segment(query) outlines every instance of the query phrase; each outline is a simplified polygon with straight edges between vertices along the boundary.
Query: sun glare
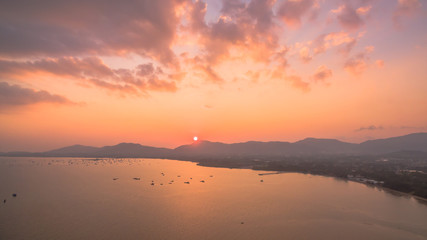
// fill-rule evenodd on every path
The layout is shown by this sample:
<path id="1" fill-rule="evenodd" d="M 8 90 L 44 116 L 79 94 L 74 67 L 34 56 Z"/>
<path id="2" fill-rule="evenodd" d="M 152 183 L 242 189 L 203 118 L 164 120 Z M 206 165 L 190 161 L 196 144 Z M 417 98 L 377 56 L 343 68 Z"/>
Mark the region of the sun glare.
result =
<path id="1" fill-rule="evenodd" d="M 194 136 L 193 139 L 194 141 L 198 141 L 198 137 L 196 136 Z"/>

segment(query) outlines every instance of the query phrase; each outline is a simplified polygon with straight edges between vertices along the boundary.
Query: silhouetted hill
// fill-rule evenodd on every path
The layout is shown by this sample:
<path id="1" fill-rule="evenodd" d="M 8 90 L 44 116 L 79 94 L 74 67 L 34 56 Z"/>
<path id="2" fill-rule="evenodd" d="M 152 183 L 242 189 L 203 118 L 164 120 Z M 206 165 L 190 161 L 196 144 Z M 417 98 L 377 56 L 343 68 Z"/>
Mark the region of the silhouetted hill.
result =
<path id="1" fill-rule="evenodd" d="M 402 151 L 418 151 L 427 152 L 427 133 L 416 133 L 403 136 L 384 139 L 372 140 L 367 141 L 360 144 L 348 143 L 333 139 L 329 139 L 307 138 L 303 140 L 292 143 L 286 142 L 257 142 L 253 141 L 241 143 L 226 144 L 217 142 L 204 141 L 187 145 L 180 146 L 173 151 L 173 155 L 180 156 L 246 156 L 302 156 L 325 155 L 338 155 L 381 154 Z"/>
<path id="2" fill-rule="evenodd" d="M 179 159 L 203 157 L 232 157 L 236 156 L 240 157 L 251 156 L 300 156 L 329 155 L 376 155 L 389 153 L 409 151 L 414 152 L 427 152 L 427 133 L 416 133 L 408 135 L 383 139 L 371 140 L 358 144 L 348 143 L 333 139 L 327 139 L 307 138 L 303 140 L 292 143 L 288 142 L 261 142 L 253 141 L 238 143 L 227 144 L 218 142 L 202 141 L 187 145 L 183 145 L 174 149 L 151 147 L 133 143 L 121 143 L 113 146 L 97 147 L 78 145 L 71 146 L 40 153 L 18 152 L 0 153 L 0 155 L 7 156 L 37 156 L 60 157 L 119 157 L 174 158 Z"/>
<path id="3" fill-rule="evenodd" d="M 357 144 L 346 143 L 332 139 L 322 139 L 308 138 L 294 143 L 284 142 L 261 142 L 253 141 L 240 143 L 226 144 L 222 143 L 205 141 L 181 146 L 175 149 L 173 153 L 179 155 L 193 155 L 197 156 L 206 155 L 211 155 L 216 156 L 220 155 L 239 156 L 249 155 L 256 156 L 262 156 L 266 155 L 275 156 L 307 155 L 324 154 L 328 155 L 333 154 L 348 154 L 357 152 Z"/>
<path id="4" fill-rule="evenodd" d="M 75 145 L 57 149 L 45 152 L 38 153 L 22 152 L 11 152 L 1 154 L 4 156 L 20 156 L 24 157 L 29 156 L 52 157 L 135 157 L 158 158 L 162 158 L 170 156 L 171 149 L 151 147 L 133 143 L 121 143 L 113 146 L 95 147 L 80 145 Z"/>
<path id="5" fill-rule="evenodd" d="M 160 148 L 145 146 L 139 144 L 131 143 L 122 143 L 112 146 L 106 146 L 101 148 L 95 153 L 97 157 L 137 157 L 158 158 L 163 158 L 169 156 L 171 150 L 166 148 Z"/>
<path id="6" fill-rule="evenodd" d="M 201 141 L 188 145 L 184 145 L 177 148 L 173 150 L 173 154 L 180 156 L 192 155 L 197 156 L 203 156 L 207 155 L 216 156 L 225 156 L 223 155 L 232 156 L 257 155 L 274 155 L 274 156 L 286 154 L 289 150 L 290 142 L 262 142 L 252 141 L 241 143 L 226 144 L 217 142 Z"/>
<path id="7" fill-rule="evenodd" d="M 190 154 L 199 155 L 217 155 L 218 153 L 225 154 L 230 154 L 230 149 L 231 151 L 229 144 L 219 143 L 221 142 L 199 141 L 201 142 L 196 142 L 192 144 L 179 146 L 173 150 L 172 151 L 173 154 L 180 155 L 186 155 Z"/>
<path id="8" fill-rule="evenodd" d="M 326 155 L 345 154 L 352 154 L 358 152 L 357 147 L 358 149 L 358 144 L 348 143 L 344 142 L 334 139 L 326 139 L 306 138 L 306 139 L 296 142 L 291 145 L 293 145 L 294 153 L 300 155 L 305 155 L 307 154 L 311 155 L 318 154 Z"/>
<path id="9" fill-rule="evenodd" d="M 393 152 L 404 151 L 422 151 L 427 152 L 427 133 L 415 133 L 402 136 L 383 139 L 371 140 L 361 143 L 359 147 L 359 152 L 370 154 L 380 154 Z"/>
<path id="10" fill-rule="evenodd" d="M 174 153 L 178 155 L 196 155 L 194 156 L 208 155 L 219 156 L 217 155 L 242 156 L 248 155 L 255 156 L 293 156 L 316 155 L 320 154 L 325 155 L 348 154 L 357 153 L 358 144 L 347 143 L 332 139 L 322 139 L 308 138 L 294 143 L 284 142 L 259 142 L 253 141 L 241 143 L 226 144 L 222 143 L 217 143 L 206 141 L 181 146 L 175 149 Z"/>
<path id="11" fill-rule="evenodd" d="M 88 146 L 80 145 L 74 145 L 66 147 L 57 149 L 46 152 L 43 153 L 44 156 L 69 157 L 74 157 L 89 156 L 96 152 L 97 150 L 98 152 L 100 148 Z"/>

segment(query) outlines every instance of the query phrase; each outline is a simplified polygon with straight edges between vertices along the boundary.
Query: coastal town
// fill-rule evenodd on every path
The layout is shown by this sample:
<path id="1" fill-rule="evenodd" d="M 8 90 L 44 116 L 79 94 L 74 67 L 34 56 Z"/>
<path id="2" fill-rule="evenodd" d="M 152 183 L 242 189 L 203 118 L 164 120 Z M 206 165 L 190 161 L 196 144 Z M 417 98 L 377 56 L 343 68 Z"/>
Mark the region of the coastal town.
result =
<path id="1" fill-rule="evenodd" d="M 427 153 L 406 151 L 408 152 L 398 152 L 390 154 L 382 155 L 348 156 L 311 156 L 289 157 L 265 157 L 259 156 L 255 158 L 236 157 L 230 158 L 209 158 L 193 160 L 204 166 L 209 166 L 235 168 L 250 168 L 256 170 L 264 170 L 284 172 L 296 172 L 317 175 L 330 176 L 338 178 L 386 188 L 408 194 L 427 199 Z"/>

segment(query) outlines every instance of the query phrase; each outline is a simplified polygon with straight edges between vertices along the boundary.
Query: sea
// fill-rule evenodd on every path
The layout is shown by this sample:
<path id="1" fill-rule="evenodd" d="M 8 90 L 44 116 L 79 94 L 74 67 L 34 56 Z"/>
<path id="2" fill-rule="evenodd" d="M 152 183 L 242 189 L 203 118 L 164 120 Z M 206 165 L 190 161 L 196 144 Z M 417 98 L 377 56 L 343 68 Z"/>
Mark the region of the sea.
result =
<path id="1" fill-rule="evenodd" d="M 125 239 L 286 239 L 388 239 L 427 239 L 427 204 L 410 196 L 395 193 L 376 187 L 330 177 L 296 173 L 281 173 L 243 169 L 218 168 L 199 166 L 193 162 L 162 159 L 101 159 L 79 158 L 18 158 L 0 157 L 0 240 L 29 239 L 33 240 L 68 239 L 108 240 Z"/>

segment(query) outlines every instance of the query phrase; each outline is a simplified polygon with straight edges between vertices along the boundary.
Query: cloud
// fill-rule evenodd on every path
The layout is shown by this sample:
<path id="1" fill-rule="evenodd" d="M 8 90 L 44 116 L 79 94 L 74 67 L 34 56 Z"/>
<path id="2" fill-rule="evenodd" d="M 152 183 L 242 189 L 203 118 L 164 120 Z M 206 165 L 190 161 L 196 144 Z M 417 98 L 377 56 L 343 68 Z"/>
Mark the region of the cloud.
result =
<path id="1" fill-rule="evenodd" d="M 313 0 L 285 0 L 279 7 L 277 13 L 278 16 L 282 18 L 285 23 L 289 26 L 299 26 L 301 23 L 301 19 L 304 15 L 308 14 L 309 10 L 314 6 L 315 6 L 315 1 Z"/>
<path id="2" fill-rule="evenodd" d="M 206 75 L 206 79 L 211 82 L 214 83 L 222 83 L 225 81 L 209 66 L 201 66 L 200 68 Z"/>
<path id="3" fill-rule="evenodd" d="M 357 42 L 357 38 L 350 36 L 350 34 L 346 32 L 340 31 L 342 32 L 332 32 L 327 34 L 323 34 L 317 37 L 314 42 L 313 46 L 314 52 L 315 54 L 319 54 L 324 52 L 333 47 L 339 47 L 339 52 L 345 53 L 346 54 L 350 53 L 350 52 L 356 44 Z"/>
<path id="4" fill-rule="evenodd" d="M 374 47 L 372 46 L 367 46 L 364 51 L 359 53 L 352 57 L 346 60 L 344 64 L 344 69 L 355 76 L 359 76 L 365 71 L 368 66 L 369 54 L 374 51 Z"/>
<path id="5" fill-rule="evenodd" d="M 115 73 L 107 66 L 103 62 L 100 58 L 93 57 L 89 57 L 81 59 L 73 57 L 63 57 L 61 58 L 47 58 L 34 61 L 24 61 L 26 62 L 0 60 L 0 76 L 4 76 L 35 72 L 45 72 L 61 76 L 70 76 L 82 78 L 89 77 L 94 77 L 96 78 L 109 76 Z"/>
<path id="6" fill-rule="evenodd" d="M 379 126 L 371 125 L 366 127 L 362 127 L 360 128 L 355 130 L 355 132 L 366 131 L 373 131 L 377 130 L 381 130 L 385 129 L 381 126 Z"/>
<path id="7" fill-rule="evenodd" d="M 350 73 L 356 76 L 360 76 L 365 70 L 367 68 L 367 64 L 365 60 L 365 56 L 364 54 L 360 54 L 347 60 L 344 65 L 344 69 Z"/>
<path id="8" fill-rule="evenodd" d="M 231 51 L 240 52 L 244 58 L 262 62 L 267 61 L 274 54 L 278 46 L 278 33 L 274 19 L 275 17 L 272 10 L 275 1 L 271 0 L 252 0 L 247 4 L 241 1 L 235 0 L 232 1 L 224 0 L 220 15 L 217 21 L 207 24 L 205 28 L 200 28 L 197 33 L 200 37 L 199 44 L 202 54 L 199 55 L 199 60 L 205 65 L 215 66 L 230 59 Z M 192 18 L 191 23 L 199 20 Z"/>
<path id="9" fill-rule="evenodd" d="M 0 9 L 0 38 L 2 42 L 0 46 L 0 56 L 6 57 L 51 56 L 49 57 L 73 56 L 85 54 L 112 55 L 119 55 L 134 53 L 155 59 L 165 64 L 174 64 L 175 56 L 171 48 L 179 21 L 175 9 L 183 3 L 179 0 L 166 0 L 160 1 L 142 0 L 137 2 L 130 0 L 105 2 L 100 0 L 89 1 L 81 0 L 68 1 L 64 0 L 58 0 L 53 2 L 49 1 L 28 2 L 16 1 L 5 2 Z"/>
<path id="10" fill-rule="evenodd" d="M 308 47 L 302 47 L 299 52 L 300 59 L 305 63 L 307 63 L 311 61 L 312 60 L 312 56 L 311 56 L 309 51 L 310 51 Z"/>
<path id="11" fill-rule="evenodd" d="M 173 92 L 177 91 L 177 87 L 175 82 L 170 81 L 166 81 L 156 78 L 149 78 L 147 82 L 147 89 L 157 91 L 169 92 Z"/>
<path id="12" fill-rule="evenodd" d="M 310 83 L 305 81 L 299 76 L 295 74 L 290 75 L 286 74 L 286 70 L 283 66 L 279 65 L 270 71 L 270 76 L 268 76 L 272 79 L 288 81 L 291 85 L 291 86 L 305 93 L 309 92 L 311 90 L 310 85 Z"/>
<path id="13" fill-rule="evenodd" d="M 303 81 L 301 77 L 294 75 L 292 75 L 285 78 L 286 80 L 291 82 L 292 86 L 302 91 L 303 92 L 309 92 L 310 90 L 310 84 L 307 82 Z"/>
<path id="14" fill-rule="evenodd" d="M 205 17 L 207 10 L 207 4 L 204 2 L 198 0 L 193 3 L 195 4 L 190 4 L 189 7 L 191 8 L 190 13 L 189 19 L 191 23 L 191 29 L 193 32 L 197 32 L 204 31 L 207 27 L 206 23 L 205 22 Z"/>
<path id="15" fill-rule="evenodd" d="M 246 8 L 246 4 L 240 0 L 223 0 L 222 2 L 223 6 L 222 7 L 221 12 L 228 15 L 235 15 L 237 14 Z"/>
<path id="16" fill-rule="evenodd" d="M 45 102 L 44 103 L 62 104 L 69 105 L 81 105 L 81 103 L 76 103 L 70 100 L 63 96 L 52 94 L 46 91 L 42 90 L 36 90 L 28 88 L 24 88 L 18 85 L 11 85 L 6 82 L 0 82 L 0 108 L 28 105 L 33 104 Z"/>
<path id="17" fill-rule="evenodd" d="M 256 29 L 261 32 L 270 30 L 270 29 L 273 25 L 274 14 L 273 13 L 272 8 L 275 3 L 275 0 L 252 0 L 249 4 L 247 9 L 250 16 L 256 20 Z"/>
<path id="18" fill-rule="evenodd" d="M 403 27 L 401 25 L 401 21 L 402 17 L 409 17 L 414 15 L 418 10 L 421 6 L 421 4 L 419 0 L 398 0 L 398 4 L 393 14 L 393 20 L 395 27 L 399 28 Z"/>
<path id="19" fill-rule="evenodd" d="M 257 83 L 259 81 L 261 74 L 261 72 L 259 71 L 247 71 L 244 75 L 246 76 L 249 81 L 253 83 Z"/>
<path id="20" fill-rule="evenodd" d="M 372 8 L 372 6 L 363 6 L 365 7 L 361 7 L 357 8 L 356 13 L 357 11 L 357 14 L 361 15 L 365 15 L 369 13 Z"/>
<path id="21" fill-rule="evenodd" d="M 244 40 L 245 35 L 244 34 L 244 30 L 235 23 L 223 19 L 219 19 L 219 21 L 212 26 L 211 30 L 211 34 L 210 36 L 215 39 L 217 39 L 234 44 L 238 43 Z"/>
<path id="22" fill-rule="evenodd" d="M 309 62 L 318 55 L 324 53 L 330 49 L 334 48 L 337 52 L 342 54 L 347 57 L 347 56 L 357 44 L 359 39 L 364 35 L 359 32 L 358 36 L 353 37 L 350 33 L 342 31 L 340 32 L 335 32 L 325 33 L 321 34 L 314 39 L 306 42 L 298 42 L 291 48 L 296 50 L 300 60 L 304 63 L 308 63 Z"/>
<path id="23" fill-rule="evenodd" d="M 125 94 L 141 95 L 137 88 L 128 84 L 121 84 L 113 83 L 106 81 L 98 79 L 88 79 L 88 82 L 95 86 L 112 91 L 117 91 L 119 92 L 121 96 L 125 96 Z"/>
<path id="24" fill-rule="evenodd" d="M 338 13 L 337 18 L 340 24 L 344 27 L 351 30 L 357 29 L 365 24 L 363 20 L 360 16 L 356 9 L 355 9 L 348 4 L 347 4 L 342 8 L 341 12 Z"/>
<path id="25" fill-rule="evenodd" d="M 100 58 L 92 57 L 83 58 L 69 57 L 63 57 L 61 58 L 50 58 L 33 61 L 24 61 L 26 62 L 0 60 L 0 77 L 16 79 L 22 76 L 36 78 L 39 73 L 46 73 L 55 76 L 78 81 L 88 83 L 94 86 L 118 92 L 136 95 L 147 95 L 149 91 L 168 91 L 173 92 L 177 90 L 176 81 L 173 79 L 169 79 L 160 67 L 155 68 L 152 63 L 138 65 L 135 69 L 113 69 L 106 65 Z"/>
<path id="26" fill-rule="evenodd" d="M 136 67 L 137 71 L 136 73 L 138 76 L 145 77 L 154 74 L 155 69 L 152 63 L 149 63 L 145 64 L 141 64 Z M 160 71 L 161 73 L 161 70 Z"/>
<path id="27" fill-rule="evenodd" d="M 351 1 L 347 0 L 337 8 L 330 11 L 330 13 L 336 15 L 337 20 L 341 26 L 348 30 L 356 30 L 365 25 L 365 21 L 364 17 L 368 16 L 372 8 L 372 5 L 370 5 L 374 0 L 355 0 Z"/>
<path id="28" fill-rule="evenodd" d="M 205 5 L 201 6 L 200 2 L 186 3 L 192 5 L 188 28 L 185 29 L 191 29 L 195 32 L 186 32 L 190 35 L 195 36 L 198 52 L 192 56 L 183 55 L 183 61 L 191 69 L 201 72 L 206 81 L 213 83 L 221 84 L 225 82 L 221 75 L 214 70 L 218 65 L 225 64 L 234 64 L 233 61 L 239 60 L 252 61 L 266 65 L 273 61 L 274 56 L 280 51 L 278 41 L 281 30 L 277 24 L 276 17 L 273 12 L 273 7 L 276 1 L 272 0 L 253 0 L 246 3 L 238 0 L 224 0 L 217 20 L 207 23 L 204 20 L 206 12 Z M 191 47 L 195 48 L 194 43 Z"/>
<path id="29" fill-rule="evenodd" d="M 22 79 L 24 75 L 36 78 L 38 73 L 45 73 L 57 77 L 75 80 L 82 84 L 124 94 L 147 96 L 152 91 L 165 91 L 174 92 L 178 90 L 178 84 L 181 80 L 200 78 L 212 83 L 221 84 L 233 79 L 242 77 L 249 69 L 225 79 L 220 70 L 225 64 L 246 63 L 256 66 L 255 72 L 263 72 L 265 76 L 251 78 L 256 80 L 281 75 L 281 79 L 289 79 L 297 89 L 309 89 L 308 83 L 297 77 L 298 73 L 293 76 L 278 73 L 291 65 L 285 51 L 293 44 L 286 41 L 296 38 L 287 35 L 286 28 L 300 26 L 306 19 L 313 20 L 324 1 L 314 0 L 222 0 L 214 10 L 203 0 L 164 0 L 160 1 L 144 0 L 125 0 L 120 2 L 95 0 L 91 1 L 78 0 L 72 1 L 61 0 L 53 1 L 43 0 L 36 3 L 30 1 L 24 5 L 21 1 L 10 1 L 2 5 L 0 12 L 0 77 L 11 80 Z M 349 54 L 358 42 L 359 37 L 353 37 L 350 31 L 345 30 L 320 35 L 317 39 L 309 39 L 296 51 L 303 63 L 309 63 L 316 56 L 335 46 L 339 52 Z M 350 30 L 357 29 L 364 24 L 364 19 L 371 11 L 371 0 L 343 0 L 344 4 L 333 11 L 341 25 Z M 102 61 L 106 57 L 126 57 L 136 55 L 144 62 L 137 67 L 117 68 L 109 66 Z M 364 58 L 353 57 L 346 65 L 346 69 L 363 69 Z M 307 33 L 297 37 L 311 36 Z M 265 72 L 277 72 L 272 75 Z"/>
<path id="30" fill-rule="evenodd" d="M 333 75 L 332 70 L 331 70 L 326 67 L 327 66 L 321 65 L 316 70 L 313 76 L 312 77 L 315 82 L 324 82 Z"/>
<path id="31" fill-rule="evenodd" d="M 380 68 L 384 67 L 384 60 L 379 59 L 375 61 L 376 65 Z"/>

